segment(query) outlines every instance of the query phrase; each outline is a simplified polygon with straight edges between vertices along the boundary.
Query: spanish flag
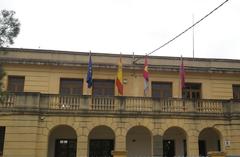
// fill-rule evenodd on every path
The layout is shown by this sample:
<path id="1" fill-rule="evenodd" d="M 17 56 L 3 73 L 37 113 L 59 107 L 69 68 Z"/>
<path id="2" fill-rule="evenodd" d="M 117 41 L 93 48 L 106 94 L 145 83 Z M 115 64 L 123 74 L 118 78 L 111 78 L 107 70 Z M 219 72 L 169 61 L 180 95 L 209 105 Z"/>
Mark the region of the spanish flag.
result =
<path id="1" fill-rule="evenodd" d="M 116 81 L 116 85 L 118 90 L 118 94 L 122 96 L 123 94 L 123 83 L 122 68 L 122 59 L 120 55 L 120 59 L 118 65 L 118 69 Z"/>

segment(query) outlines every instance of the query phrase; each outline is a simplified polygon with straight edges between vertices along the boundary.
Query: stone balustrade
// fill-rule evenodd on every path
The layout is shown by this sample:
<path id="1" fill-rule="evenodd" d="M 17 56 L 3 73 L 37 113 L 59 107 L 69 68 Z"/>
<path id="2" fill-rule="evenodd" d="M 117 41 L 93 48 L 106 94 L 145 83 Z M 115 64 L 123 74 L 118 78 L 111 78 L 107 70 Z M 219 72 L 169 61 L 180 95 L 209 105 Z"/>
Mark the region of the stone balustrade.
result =
<path id="1" fill-rule="evenodd" d="M 25 92 L 23 93 L 11 93 L 7 94 L 2 97 L 2 101 L 0 105 L 1 110 L 12 111 L 18 110 L 31 111 L 55 111 L 53 112 L 62 111 L 72 112 L 81 111 L 103 112 L 120 113 L 127 113 L 131 112 L 151 114 L 166 113 L 180 113 L 203 114 L 228 115 L 235 114 L 240 112 L 240 102 L 229 100 L 210 100 L 206 99 L 194 100 L 189 100 L 176 98 L 160 99 L 148 97 L 137 97 L 117 96 L 113 97 L 91 96 L 87 95 L 79 96 L 51 94 L 31 93 Z"/>

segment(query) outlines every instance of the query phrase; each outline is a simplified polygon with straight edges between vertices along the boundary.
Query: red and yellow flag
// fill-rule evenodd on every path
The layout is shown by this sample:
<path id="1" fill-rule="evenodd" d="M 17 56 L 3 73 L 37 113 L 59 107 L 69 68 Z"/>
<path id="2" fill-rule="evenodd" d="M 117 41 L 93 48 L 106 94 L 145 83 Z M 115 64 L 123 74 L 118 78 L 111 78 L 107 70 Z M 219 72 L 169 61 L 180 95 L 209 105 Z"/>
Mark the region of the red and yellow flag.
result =
<path id="1" fill-rule="evenodd" d="M 148 85 L 149 81 L 149 77 L 148 66 L 147 56 L 145 56 L 144 65 L 143 75 L 144 79 L 144 95 L 146 96 L 148 92 L 149 84 Z"/>
<path id="2" fill-rule="evenodd" d="M 116 81 L 116 85 L 118 90 L 119 95 L 123 95 L 123 78 L 122 74 L 123 76 L 122 71 L 122 59 L 120 55 L 120 59 L 118 65 L 118 69 Z"/>
<path id="3" fill-rule="evenodd" d="M 179 73 L 180 83 L 180 88 L 182 91 L 184 87 L 185 89 L 185 73 L 183 59 L 181 55 L 181 61 L 179 69 Z"/>

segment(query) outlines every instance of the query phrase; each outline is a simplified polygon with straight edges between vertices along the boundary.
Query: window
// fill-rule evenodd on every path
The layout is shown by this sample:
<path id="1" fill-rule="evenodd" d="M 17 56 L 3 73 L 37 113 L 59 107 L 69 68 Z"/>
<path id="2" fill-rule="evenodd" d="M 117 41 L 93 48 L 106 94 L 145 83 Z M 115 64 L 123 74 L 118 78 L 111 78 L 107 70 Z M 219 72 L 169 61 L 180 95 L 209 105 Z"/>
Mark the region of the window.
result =
<path id="1" fill-rule="evenodd" d="M 233 99 L 240 99 L 240 85 L 234 85 L 232 86 L 233 92 Z"/>
<path id="2" fill-rule="evenodd" d="M 60 81 L 60 94 L 65 95 L 82 95 L 83 91 L 83 80 L 81 79 L 69 79 L 61 78 Z"/>
<path id="3" fill-rule="evenodd" d="M 4 145 L 5 131 L 5 127 L 1 126 L 0 127 L 0 156 L 4 155 L 3 154 Z"/>
<path id="4" fill-rule="evenodd" d="M 56 139 L 55 142 L 55 157 L 76 157 L 76 150 L 77 140 L 75 139 Z"/>
<path id="5" fill-rule="evenodd" d="M 114 96 L 115 85 L 115 81 L 113 80 L 93 80 L 93 95 L 96 96 Z"/>
<path id="6" fill-rule="evenodd" d="M 183 98 L 190 99 L 201 99 L 201 84 L 199 83 L 187 83 L 186 82 L 185 87 L 182 92 L 182 94 Z"/>
<path id="7" fill-rule="evenodd" d="M 8 76 L 8 91 L 11 92 L 23 92 L 24 90 L 24 85 L 25 77 L 23 76 Z"/>
<path id="8" fill-rule="evenodd" d="M 168 98 L 172 97 L 172 83 L 166 82 L 152 82 L 152 97 L 157 98 Z"/>

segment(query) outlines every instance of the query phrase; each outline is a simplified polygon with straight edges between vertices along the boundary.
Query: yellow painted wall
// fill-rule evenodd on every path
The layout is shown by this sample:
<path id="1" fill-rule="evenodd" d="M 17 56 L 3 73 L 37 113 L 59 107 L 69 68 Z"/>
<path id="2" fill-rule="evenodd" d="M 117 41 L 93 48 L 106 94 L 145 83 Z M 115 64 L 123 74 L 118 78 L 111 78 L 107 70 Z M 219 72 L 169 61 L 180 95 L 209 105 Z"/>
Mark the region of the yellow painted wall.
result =
<path id="1" fill-rule="evenodd" d="M 59 94 L 60 78 L 79 78 L 84 80 L 83 94 L 86 95 L 91 94 L 91 89 L 87 89 L 86 78 L 87 68 L 77 67 L 50 66 L 41 65 L 3 65 L 7 75 L 16 75 L 25 76 L 25 81 L 24 92 L 37 92 L 55 94 Z M 233 94 L 232 93 L 232 84 L 240 84 L 240 75 L 234 74 L 218 74 L 196 73 L 186 73 L 186 82 L 198 83 L 202 83 L 202 98 L 207 99 L 231 99 Z M 128 70 L 123 70 L 123 78 L 127 80 L 127 82 L 124 86 L 124 96 L 143 96 L 143 82 L 144 82 L 141 70 Z M 179 80 L 179 76 L 178 72 L 158 72 L 150 71 L 149 96 L 151 96 L 151 82 L 153 81 L 172 82 L 173 88 L 173 97 L 180 97 Z M 111 69 L 93 68 L 93 79 L 107 79 L 114 80 L 116 76 L 117 69 Z M 4 79 L 4 84 L 5 90 L 7 87 L 7 76 Z M 115 89 L 115 95 L 117 95 L 117 89 Z"/>

